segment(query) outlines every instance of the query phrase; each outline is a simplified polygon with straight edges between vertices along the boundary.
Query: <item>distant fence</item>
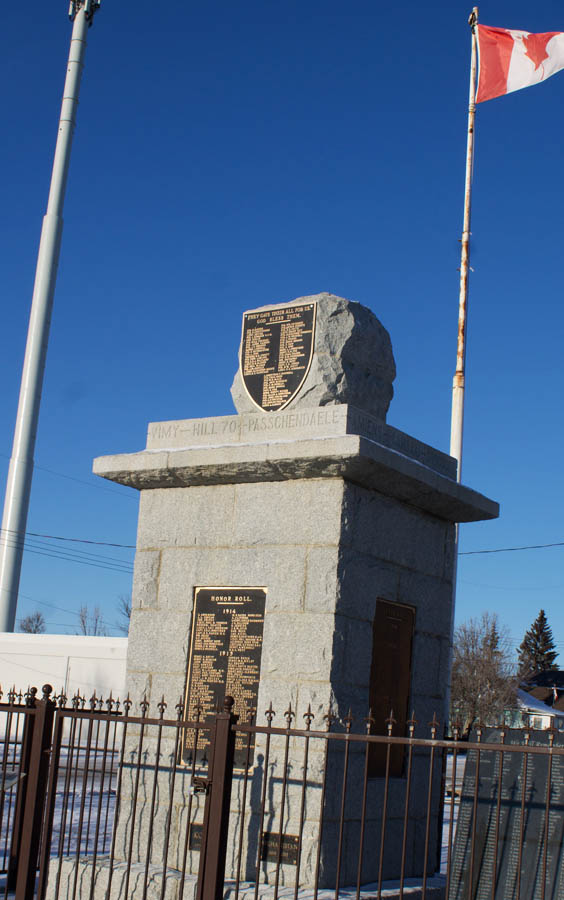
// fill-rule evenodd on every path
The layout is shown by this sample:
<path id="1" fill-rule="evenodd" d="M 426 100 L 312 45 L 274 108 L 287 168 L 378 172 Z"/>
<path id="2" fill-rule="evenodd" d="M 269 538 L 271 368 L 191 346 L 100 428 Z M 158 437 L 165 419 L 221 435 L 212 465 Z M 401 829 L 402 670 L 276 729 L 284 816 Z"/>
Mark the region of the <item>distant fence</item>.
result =
<path id="1" fill-rule="evenodd" d="M 233 900 L 307 896 L 314 899 L 389 895 L 392 881 L 400 898 L 417 884 L 420 898 L 442 896 L 452 900 L 546 900 L 563 896 L 562 846 L 564 839 L 564 749 L 556 732 L 478 728 L 469 742 L 443 738 L 437 720 L 425 726 L 409 719 L 405 734 L 395 735 L 391 716 L 380 735 L 371 717 L 355 722 L 349 714 L 340 721 L 331 711 L 315 717 L 309 709 L 298 716 L 290 707 L 281 715 L 270 707 L 259 722 L 239 722 L 227 697 L 225 709 L 206 721 L 185 720 L 181 703 L 170 717 L 164 700 L 152 711 L 143 699 L 135 710 L 130 701 L 54 697 L 47 685 L 40 700 L 35 690 L 9 696 L 0 705 L 4 728 L 0 782 L 0 864 L 6 876 L 5 895 L 15 890 L 16 900 L 68 898 L 217 900 L 228 891 Z"/>

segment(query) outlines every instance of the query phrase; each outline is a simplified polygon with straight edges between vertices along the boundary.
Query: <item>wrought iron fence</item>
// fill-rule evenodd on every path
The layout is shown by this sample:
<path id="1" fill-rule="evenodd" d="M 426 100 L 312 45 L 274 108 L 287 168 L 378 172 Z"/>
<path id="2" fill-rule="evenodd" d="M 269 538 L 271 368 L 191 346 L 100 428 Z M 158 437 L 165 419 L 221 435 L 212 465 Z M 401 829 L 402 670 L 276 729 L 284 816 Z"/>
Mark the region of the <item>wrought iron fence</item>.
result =
<path id="1" fill-rule="evenodd" d="M 8 693 L 7 713 L 2 718 L 2 746 L 0 786 L 0 820 L 2 827 L 0 834 L 0 869 L 7 877 L 11 886 L 15 876 L 16 859 L 23 826 L 23 811 L 21 801 L 18 807 L 18 786 L 21 781 L 27 762 L 26 758 L 30 743 L 26 741 L 26 751 L 22 753 L 24 736 L 30 732 L 26 725 L 28 718 L 34 716 L 33 706 L 36 690 L 28 692 L 25 696 L 14 689 Z"/>
<path id="2" fill-rule="evenodd" d="M 34 689 L 23 695 L 12 692 L 0 706 L 1 751 L 0 846 L 6 898 L 13 890 L 17 900 L 149 899 L 216 900 L 228 894 L 234 900 L 363 897 L 403 896 L 457 900 L 553 900 L 564 895 L 564 746 L 562 736 L 553 731 L 476 728 L 469 741 L 445 738 L 437 719 L 428 724 L 409 719 L 405 734 L 395 734 L 393 716 L 385 723 L 317 710 L 275 712 L 271 705 L 260 721 L 239 722 L 228 701 L 224 710 L 206 721 L 185 719 L 181 702 L 171 717 L 163 699 L 152 710 L 144 698 L 135 709 L 131 701 L 54 697 L 46 687 L 40 699 Z"/>

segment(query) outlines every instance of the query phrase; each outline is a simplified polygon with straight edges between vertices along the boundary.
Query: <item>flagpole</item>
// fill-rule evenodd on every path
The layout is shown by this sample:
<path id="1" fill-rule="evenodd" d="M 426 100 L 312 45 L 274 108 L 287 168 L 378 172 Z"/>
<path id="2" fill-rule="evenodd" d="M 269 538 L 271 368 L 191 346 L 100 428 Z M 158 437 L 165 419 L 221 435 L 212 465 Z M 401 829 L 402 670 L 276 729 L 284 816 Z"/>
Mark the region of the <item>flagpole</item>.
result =
<path id="1" fill-rule="evenodd" d="M 470 248 L 471 199 L 474 147 L 474 131 L 477 64 L 477 40 L 475 27 L 478 21 L 478 8 L 474 7 L 469 19 L 472 31 L 467 143 L 463 226 L 461 244 L 458 334 L 456 369 L 453 382 L 450 453 L 457 461 L 457 481 L 461 482 L 464 412 L 466 341 L 466 334 Z"/>
<path id="2" fill-rule="evenodd" d="M 62 215 L 86 44 L 86 31 L 101 0 L 71 0 L 69 13 L 73 26 L 47 209 L 43 221 L 37 264 L 12 451 L 9 467 L 0 538 L 0 631 L 12 632 L 14 628 L 24 543 L 34 463 L 33 459 L 53 301 L 63 226 Z"/>
<path id="3" fill-rule="evenodd" d="M 474 148 L 474 131 L 477 64 L 477 40 L 475 27 L 478 22 L 478 7 L 474 7 L 468 21 L 472 31 L 466 162 L 463 226 L 461 242 L 461 252 L 458 333 L 456 370 L 453 380 L 450 455 L 457 460 L 457 481 L 461 483 L 463 433 L 466 343 L 466 332 L 470 247 L 471 198 Z M 450 631 L 450 659 L 449 674 L 445 700 L 446 715 L 445 722 L 450 720 L 451 671 L 454 648 L 454 611 L 456 598 L 459 528 L 458 523 L 455 527 L 452 584 L 452 601 Z"/>

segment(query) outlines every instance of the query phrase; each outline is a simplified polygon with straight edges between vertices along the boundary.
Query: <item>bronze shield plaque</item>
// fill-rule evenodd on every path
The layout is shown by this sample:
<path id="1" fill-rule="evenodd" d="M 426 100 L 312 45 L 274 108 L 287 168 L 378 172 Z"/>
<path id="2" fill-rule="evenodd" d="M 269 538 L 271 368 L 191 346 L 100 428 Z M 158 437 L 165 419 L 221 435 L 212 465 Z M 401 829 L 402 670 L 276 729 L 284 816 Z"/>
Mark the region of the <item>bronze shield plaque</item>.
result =
<path id="1" fill-rule="evenodd" d="M 287 406 L 299 391 L 307 375 L 313 357 L 316 305 L 312 303 L 303 305 L 289 306 L 244 314 L 241 359 L 241 369 L 242 379 L 249 396 L 258 407 L 267 412 L 277 411 Z"/>

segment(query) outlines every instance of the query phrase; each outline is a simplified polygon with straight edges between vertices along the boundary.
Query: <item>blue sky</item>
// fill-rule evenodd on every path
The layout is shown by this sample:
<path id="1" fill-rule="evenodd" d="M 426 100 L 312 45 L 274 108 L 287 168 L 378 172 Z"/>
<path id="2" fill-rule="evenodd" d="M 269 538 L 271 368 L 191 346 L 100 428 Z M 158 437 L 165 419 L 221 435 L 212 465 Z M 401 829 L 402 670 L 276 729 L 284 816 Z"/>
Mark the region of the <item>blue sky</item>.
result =
<path id="1" fill-rule="evenodd" d="M 132 546 L 136 541 L 137 493 L 91 476 L 92 457 L 143 448 L 147 421 L 229 414 L 243 309 L 327 290 L 368 305 L 391 333 L 398 371 L 388 423 L 448 451 L 452 378 L 455 360 L 470 40 L 467 18 L 471 7 L 459 2 L 382 4 L 351 0 L 185 4 L 104 0 L 90 33 L 65 210 L 65 226 L 36 452 L 36 467 L 28 531 Z M 563 438 L 562 169 L 564 76 L 563 72 L 541 85 L 480 105 L 477 116 L 463 481 L 502 503 L 500 520 L 461 528 L 462 552 L 564 541 L 562 451 Z M 4 484 L 11 445 L 41 222 L 46 203 L 70 34 L 66 0 L 34 1 L 2 9 L 0 79 L 5 126 L 0 154 L 4 215 L 1 223 L 3 324 L 0 334 L 0 483 Z M 461 556 L 456 620 L 495 610 L 517 644 L 542 606 L 564 656 L 564 548 Z M 130 592 L 132 550 L 58 542 L 55 546 L 112 558 L 55 559 L 50 540 L 25 553 L 19 615 L 41 608 L 52 631 L 75 631 L 79 605 L 99 603 L 109 627 L 116 623 L 116 598 Z M 481 23 L 535 31 L 564 30 L 562 4 L 499 0 L 480 7 Z"/>

